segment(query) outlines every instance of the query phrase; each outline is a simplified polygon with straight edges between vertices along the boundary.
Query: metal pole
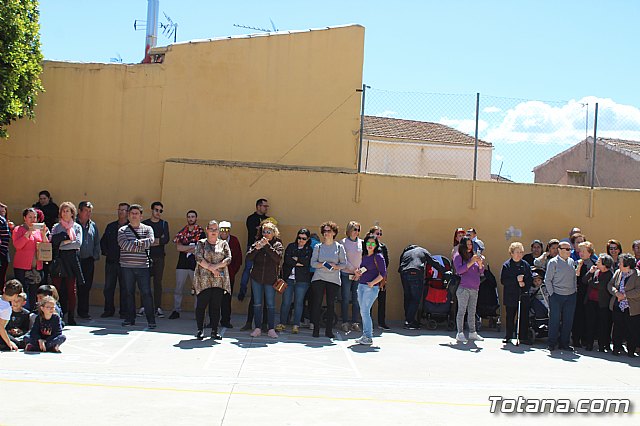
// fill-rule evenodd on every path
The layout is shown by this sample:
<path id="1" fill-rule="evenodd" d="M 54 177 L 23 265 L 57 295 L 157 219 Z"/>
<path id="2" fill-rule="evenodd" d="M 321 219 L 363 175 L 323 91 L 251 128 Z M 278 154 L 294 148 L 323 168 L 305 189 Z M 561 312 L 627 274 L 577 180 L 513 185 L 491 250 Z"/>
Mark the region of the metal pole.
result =
<path id="1" fill-rule="evenodd" d="M 159 0 L 148 0 L 148 5 L 146 27 L 145 54 L 143 61 L 143 63 L 150 63 L 151 59 L 148 53 L 150 49 L 157 45 L 158 12 L 159 10 Z"/>
<path id="2" fill-rule="evenodd" d="M 479 105 L 480 95 L 481 94 L 477 93 L 476 102 L 475 126 L 475 136 L 474 157 L 473 180 L 475 181 L 477 178 L 477 173 L 478 151 L 478 138 L 479 116 Z"/>
<path id="3" fill-rule="evenodd" d="M 362 92 L 361 103 L 361 112 L 360 117 L 361 119 L 360 124 L 359 141 L 359 145 L 357 165 L 357 170 L 359 174 L 361 171 L 362 153 L 363 135 L 364 125 L 365 103 L 366 87 L 370 87 L 363 83 L 361 91 Z"/>
<path id="4" fill-rule="evenodd" d="M 591 172 L 591 189 L 595 188 L 594 187 L 595 179 L 595 169 L 596 157 L 597 137 L 597 133 L 598 111 L 598 103 L 596 103 L 595 106 L 594 120 L 593 143 L 592 167 Z"/>

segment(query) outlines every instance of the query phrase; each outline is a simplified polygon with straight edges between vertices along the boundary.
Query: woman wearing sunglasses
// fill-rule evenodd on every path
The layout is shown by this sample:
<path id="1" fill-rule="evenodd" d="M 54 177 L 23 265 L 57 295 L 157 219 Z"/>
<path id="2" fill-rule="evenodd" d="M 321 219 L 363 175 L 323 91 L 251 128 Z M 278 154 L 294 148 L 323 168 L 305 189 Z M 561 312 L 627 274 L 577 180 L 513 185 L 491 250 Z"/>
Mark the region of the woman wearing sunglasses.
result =
<path id="1" fill-rule="evenodd" d="M 359 283 L 357 293 L 363 325 L 363 335 L 355 342 L 362 345 L 370 345 L 373 343 L 372 338 L 372 332 L 373 326 L 371 316 L 371 308 L 377 297 L 380 290 L 380 286 L 387 274 L 385 260 L 381 252 L 379 242 L 374 234 L 368 234 L 363 242 L 363 257 L 359 269 L 355 271 L 355 276 Z"/>
<path id="2" fill-rule="evenodd" d="M 617 271 L 619 266 L 619 262 L 618 258 L 622 251 L 622 247 L 620 241 L 613 239 L 611 239 L 607 242 L 607 246 L 606 250 L 607 254 L 611 256 L 613 260 L 613 266 L 611 270 L 613 272 Z"/>
<path id="3" fill-rule="evenodd" d="M 343 245 L 334 240 L 339 230 L 337 224 L 330 221 L 323 223 L 320 227 L 322 238 L 322 243 L 314 246 L 311 262 L 311 266 L 315 268 L 311 284 L 312 297 L 311 299 L 312 307 L 313 337 L 319 337 L 320 316 L 323 299 L 326 291 L 327 312 L 326 321 L 325 336 L 331 338 L 335 337 L 332 331 L 334 320 L 334 308 L 335 300 L 341 284 L 340 271 L 347 266 L 346 253 Z"/>
<path id="4" fill-rule="evenodd" d="M 291 308 L 292 300 L 294 304 L 294 313 L 292 331 L 293 334 L 298 334 L 303 310 L 304 299 L 311 282 L 311 278 L 310 265 L 312 253 L 310 231 L 305 228 L 298 230 L 296 241 L 289 244 L 285 250 L 282 277 L 286 279 L 288 285 L 283 295 L 280 313 L 280 322 L 276 327 L 276 331 L 280 332 L 285 330 Z"/>
<path id="5" fill-rule="evenodd" d="M 276 290 L 272 287 L 278 277 L 278 273 L 283 254 L 283 246 L 279 239 L 279 232 L 276 226 L 271 222 L 264 222 L 261 227 L 262 238 L 253 243 L 246 255 L 246 259 L 253 261 L 253 265 L 250 274 L 252 291 L 254 302 L 254 316 L 255 328 L 251 334 L 252 337 L 257 337 L 261 335 L 261 329 L 263 309 L 262 304 L 264 299 L 267 309 L 268 337 L 277 338 L 278 336 L 274 328 L 275 318 L 275 296 Z"/>

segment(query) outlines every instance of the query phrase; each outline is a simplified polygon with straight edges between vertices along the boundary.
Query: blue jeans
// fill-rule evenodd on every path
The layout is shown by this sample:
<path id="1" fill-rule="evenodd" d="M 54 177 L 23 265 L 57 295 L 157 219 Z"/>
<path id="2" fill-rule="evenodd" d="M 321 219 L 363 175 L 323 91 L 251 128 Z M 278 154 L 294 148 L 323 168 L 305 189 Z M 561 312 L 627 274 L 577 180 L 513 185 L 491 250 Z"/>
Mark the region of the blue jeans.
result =
<path id="1" fill-rule="evenodd" d="M 341 282 L 341 308 L 342 322 L 349 322 L 349 302 L 352 302 L 351 322 L 356 323 L 360 321 L 359 314 L 360 309 L 358 302 L 358 282 L 349 280 L 349 274 L 341 272 L 340 274 Z"/>
<path id="2" fill-rule="evenodd" d="M 572 326 L 576 303 L 576 293 L 569 295 L 560 295 L 555 293 L 549 296 L 549 322 L 548 345 L 554 347 L 559 344 L 560 347 L 566 348 L 569 344 L 569 340 Z"/>
<path id="3" fill-rule="evenodd" d="M 275 295 L 276 291 L 270 284 L 263 284 L 251 279 L 252 295 L 254 302 L 254 321 L 256 329 L 262 327 L 262 320 L 263 310 L 262 306 L 263 298 L 263 293 L 264 295 L 265 303 L 267 307 L 267 320 L 269 329 L 274 329 L 275 325 Z"/>
<path id="4" fill-rule="evenodd" d="M 149 268 L 130 268 L 122 267 L 121 270 L 123 280 L 127 295 L 126 308 L 125 316 L 127 321 L 133 324 L 136 318 L 135 307 L 135 292 L 137 283 L 148 324 L 156 324 L 155 313 L 151 291 L 150 282 L 150 272 Z"/>
<path id="5" fill-rule="evenodd" d="M 246 293 L 247 286 L 249 282 L 250 278 L 250 274 L 253 264 L 253 260 L 252 260 L 245 258 L 245 264 L 240 283 L 240 292 L 244 292 Z M 247 246 L 247 251 L 249 250 L 251 246 Z"/>
<path id="6" fill-rule="evenodd" d="M 401 277 L 404 293 L 404 299 L 405 321 L 410 324 L 416 324 L 418 321 L 416 317 L 422 295 L 424 283 L 424 274 L 420 271 L 415 271 L 406 271 L 401 273 Z"/>
<path id="7" fill-rule="evenodd" d="M 287 320 L 290 312 L 292 298 L 294 302 L 294 312 L 293 325 L 299 326 L 302 315 L 305 296 L 310 285 L 308 282 L 297 282 L 292 279 L 287 279 L 288 286 L 283 295 L 280 312 L 280 324 L 287 324 Z"/>
<path id="8" fill-rule="evenodd" d="M 379 290 L 379 286 L 374 286 L 370 288 L 367 284 L 363 284 L 359 283 L 357 289 L 357 296 L 359 304 L 361 317 L 362 317 L 363 335 L 369 338 L 372 338 L 373 325 L 371 315 L 371 309 L 378 296 Z"/>

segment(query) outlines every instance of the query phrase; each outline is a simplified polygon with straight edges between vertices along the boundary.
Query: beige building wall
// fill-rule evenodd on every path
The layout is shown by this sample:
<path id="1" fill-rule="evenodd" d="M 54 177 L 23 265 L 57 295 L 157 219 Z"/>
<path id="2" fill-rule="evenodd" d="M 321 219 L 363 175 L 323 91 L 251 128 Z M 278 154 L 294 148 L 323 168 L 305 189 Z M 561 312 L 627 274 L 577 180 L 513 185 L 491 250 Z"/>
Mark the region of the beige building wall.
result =
<path id="1" fill-rule="evenodd" d="M 363 140 L 363 167 L 366 172 L 399 175 L 437 177 L 445 177 L 467 179 L 473 179 L 474 147 L 453 144 L 447 145 L 400 141 Z M 492 148 L 479 147 L 478 154 L 477 180 L 491 180 L 491 170 Z"/>
<path id="2" fill-rule="evenodd" d="M 592 216 L 590 190 L 583 188 L 355 174 L 361 98 L 355 90 L 361 87 L 364 29 L 358 25 L 335 29 L 177 45 L 169 48 L 163 64 L 136 65 L 45 63 L 43 81 L 47 92 L 40 97 L 36 122 L 22 120 L 10 127 L 11 139 L 0 144 L 0 167 L 4 181 L 0 200 L 8 204 L 10 217 L 20 224 L 20 210 L 36 201 L 40 189 L 50 190 L 56 202 L 88 199 L 95 203 L 94 217 L 101 231 L 114 218 L 118 201 L 138 202 L 148 208 L 152 200 L 162 200 L 173 235 L 184 223 L 186 210 L 197 209 L 202 223 L 211 218 L 232 220 L 234 234 L 246 242 L 245 219 L 253 210 L 256 198 L 267 197 L 282 230 L 284 243 L 291 242 L 297 229 L 303 226 L 316 230 L 322 221 L 330 218 L 340 224 L 342 234 L 348 220 L 359 220 L 364 228 L 380 223 L 391 254 L 389 318 L 401 319 L 402 295 L 397 269 L 400 250 L 410 243 L 422 244 L 434 253 L 449 255 L 454 228 L 475 226 L 487 246 L 486 254 L 496 273 L 507 255 L 506 229 L 522 229 L 523 241 L 565 236 L 572 226 L 580 226 L 601 251 L 609 237 L 619 238 L 626 248 L 636 236 L 640 198 L 639 191 L 594 190 Z M 163 308 L 171 308 L 177 255 L 173 245 L 168 244 Z M 103 261 L 97 265 L 92 302 L 102 306 Z M 241 306 L 234 300 L 236 312 L 244 312 L 247 301 Z M 192 309 L 191 297 L 185 297 L 184 309 Z M 612 218 L 611 205 L 621 214 Z"/>

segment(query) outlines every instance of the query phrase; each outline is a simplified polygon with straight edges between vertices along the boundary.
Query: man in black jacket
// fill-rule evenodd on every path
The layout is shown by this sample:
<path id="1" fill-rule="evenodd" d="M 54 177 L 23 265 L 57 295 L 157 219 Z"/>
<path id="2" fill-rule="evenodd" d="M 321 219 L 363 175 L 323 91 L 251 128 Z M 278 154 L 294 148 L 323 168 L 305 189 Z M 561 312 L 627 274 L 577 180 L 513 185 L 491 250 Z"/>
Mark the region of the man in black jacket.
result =
<path id="1" fill-rule="evenodd" d="M 119 283 L 120 297 L 120 302 L 119 311 L 121 320 L 125 318 L 126 310 L 126 293 L 124 288 L 119 260 L 120 260 L 120 249 L 117 240 L 118 229 L 128 224 L 128 216 L 129 204 L 124 202 L 119 204 L 117 212 L 118 220 L 108 224 L 100 241 L 101 253 L 106 257 L 105 270 L 105 283 L 103 292 L 105 300 L 104 312 L 101 316 L 102 318 L 114 316 L 115 312 L 115 307 L 114 298 L 116 285 Z"/>

